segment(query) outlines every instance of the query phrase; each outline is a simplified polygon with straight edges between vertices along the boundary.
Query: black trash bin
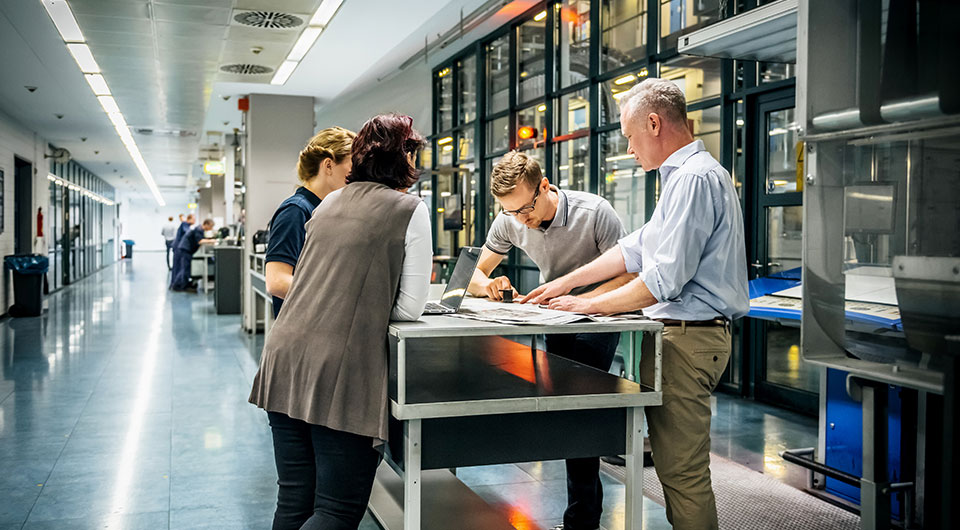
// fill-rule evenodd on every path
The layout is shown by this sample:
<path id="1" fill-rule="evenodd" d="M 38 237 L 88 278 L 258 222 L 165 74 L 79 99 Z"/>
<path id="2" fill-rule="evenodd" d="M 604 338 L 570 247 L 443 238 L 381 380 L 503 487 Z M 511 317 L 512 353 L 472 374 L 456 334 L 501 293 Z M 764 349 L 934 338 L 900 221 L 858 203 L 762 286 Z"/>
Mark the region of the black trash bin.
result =
<path id="1" fill-rule="evenodd" d="M 125 252 L 123 257 L 127 259 L 132 259 L 133 253 L 133 248 L 135 244 L 134 240 L 125 239 L 123 242 L 125 246 Z"/>
<path id="2" fill-rule="evenodd" d="M 9 310 L 10 315 L 16 317 L 40 316 L 42 312 L 42 297 L 44 276 L 49 268 L 49 260 L 47 256 L 30 254 L 31 255 L 13 255 L 4 257 L 4 266 L 12 271 L 14 288 L 14 304 Z"/>

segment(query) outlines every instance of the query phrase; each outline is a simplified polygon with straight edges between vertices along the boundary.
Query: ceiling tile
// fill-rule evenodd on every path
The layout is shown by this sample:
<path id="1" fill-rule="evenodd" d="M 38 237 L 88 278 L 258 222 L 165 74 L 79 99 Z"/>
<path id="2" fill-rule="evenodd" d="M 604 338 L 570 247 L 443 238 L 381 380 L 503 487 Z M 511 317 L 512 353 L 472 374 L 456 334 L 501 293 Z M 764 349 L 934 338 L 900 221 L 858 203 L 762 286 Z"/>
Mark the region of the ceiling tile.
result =
<path id="1" fill-rule="evenodd" d="M 236 9 L 247 10 L 254 10 L 273 11 L 289 13 L 307 13 L 312 14 L 316 9 L 319 4 L 319 0 L 238 0 L 236 3 Z"/>
<path id="2" fill-rule="evenodd" d="M 230 23 L 230 19 L 231 9 L 223 7 L 195 6 L 183 6 L 168 4 L 155 4 L 155 10 L 154 12 L 156 21 L 170 22 L 197 23 L 226 26 Z"/>
<path id="3" fill-rule="evenodd" d="M 136 34 L 143 38 L 149 37 L 153 31 L 153 22 L 145 16 L 136 18 L 105 16 L 77 15 L 76 18 L 85 36 L 91 32 L 97 32 L 101 31 L 105 32 L 128 33 Z"/>

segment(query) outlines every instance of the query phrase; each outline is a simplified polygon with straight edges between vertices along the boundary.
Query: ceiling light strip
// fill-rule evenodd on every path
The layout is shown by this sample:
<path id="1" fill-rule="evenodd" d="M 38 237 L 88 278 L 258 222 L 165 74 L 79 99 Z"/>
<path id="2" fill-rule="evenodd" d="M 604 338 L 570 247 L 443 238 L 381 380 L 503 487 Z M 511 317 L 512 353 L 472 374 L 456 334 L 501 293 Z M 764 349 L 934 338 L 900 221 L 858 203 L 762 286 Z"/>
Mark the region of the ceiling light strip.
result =
<path id="1" fill-rule="evenodd" d="M 124 146 L 158 204 L 164 206 L 165 202 L 147 165 L 108 86 L 99 66 L 87 44 L 67 0 L 40 0 L 75 60 L 94 94 L 113 125 Z M 61 185 L 68 185 L 72 189 L 81 189 L 74 184 L 62 184 L 51 175 L 53 181 Z M 87 189 L 85 194 L 97 195 Z M 113 201 L 96 196 L 108 201 L 111 206 Z"/>
<path id="2" fill-rule="evenodd" d="M 323 0 L 312 17 L 307 28 L 301 34 L 286 58 L 277 70 L 271 81 L 271 85 L 284 85 L 324 30 L 338 11 L 344 0 Z"/>
<path id="3" fill-rule="evenodd" d="M 48 180 L 59 186 L 66 187 L 71 190 L 81 192 L 81 194 L 105 205 L 109 206 L 113 206 L 115 202 L 84 187 L 68 181 L 52 174 L 47 175 Z"/>

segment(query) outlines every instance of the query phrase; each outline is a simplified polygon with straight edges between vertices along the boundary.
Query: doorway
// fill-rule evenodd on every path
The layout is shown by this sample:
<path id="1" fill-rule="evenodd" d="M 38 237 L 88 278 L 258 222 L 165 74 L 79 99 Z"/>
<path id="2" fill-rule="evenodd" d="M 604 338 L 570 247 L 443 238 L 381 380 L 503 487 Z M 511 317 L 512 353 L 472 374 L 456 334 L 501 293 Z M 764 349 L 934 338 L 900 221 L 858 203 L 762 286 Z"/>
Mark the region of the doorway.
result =
<path id="1" fill-rule="evenodd" d="M 802 230 L 803 224 L 802 191 L 803 181 L 797 170 L 797 148 L 799 136 L 795 110 L 795 88 L 787 88 L 758 95 L 747 102 L 749 119 L 748 144 L 752 155 L 748 155 L 749 194 L 746 202 L 747 218 L 752 220 L 748 229 L 749 279 L 773 276 L 799 280 L 802 266 Z M 819 369 L 806 363 L 800 353 L 800 320 L 771 321 L 747 318 L 744 344 L 753 396 L 757 399 L 809 414 L 815 414 L 817 410 L 819 386 Z"/>
<path id="2" fill-rule="evenodd" d="M 15 182 L 14 197 L 14 253 L 19 254 L 28 254 L 33 253 L 32 210 L 33 206 L 33 170 L 32 163 L 15 156 L 15 163 L 14 178 Z"/>

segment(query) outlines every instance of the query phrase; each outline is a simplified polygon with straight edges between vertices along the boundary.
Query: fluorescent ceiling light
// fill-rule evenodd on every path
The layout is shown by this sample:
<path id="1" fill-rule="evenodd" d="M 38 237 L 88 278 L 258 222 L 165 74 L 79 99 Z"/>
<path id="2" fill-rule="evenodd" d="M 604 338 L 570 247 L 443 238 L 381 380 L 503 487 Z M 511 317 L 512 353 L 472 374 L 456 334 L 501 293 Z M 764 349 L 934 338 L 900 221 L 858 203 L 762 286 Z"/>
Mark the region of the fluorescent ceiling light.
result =
<path id="1" fill-rule="evenodd" d="M 83 73 L 100 73 L 100 68 L 87 44 L 77 43 L 74 44 L 67 44 L 67 48 L 73 56 L 77 63 Z"/>
<path id="2" fill-rule="evenodd" d="M 287 57 L 287 61 L 293 61 L 298 62 L 305 56 L 312 46 L 324 28 L 311 26 L 305 29 L 301 34 L 294 46 L 291 50 Z"/>
<path id="3" fill-rule="evenodd" d="M 88 74 L 84 76 L 96 96 L 109 96 L 111 93 L 104 78 L 101 74 Z"/>
<path id="4" fill-rule="evenodd" d="M 103 109 L 108 115 L 113 114 L 120 114 L 120 110 L 112 96 L 98 96 L 97 98 L 100 104 Z"/>
<path id="5" fill-rule="evenodd" d="M 284 85 L 298 65 L 297 61 L 285 60 L 277 70 L 275 75 L 271 81 L 271 84 L 276 85 Z"/>
<path id="6" fill-rule="evenodd" d="M 636 76 L 632 74 L 628 74 L 616 79 L 614 82 L 615 85 L 622 85 L 636 80 Z"/>
<path id="7" fill-rule="evenodd" d="M 534 18 L 534 21 L 538 21 L 537 22 L 541 21 L 545 19 L 547 15 L 546 10 L 539 12 Z"/>
<path id="8" fill-rule="evenodd" d="M 62 38 L 66 42 L 83 42 L 85 39 L 69 6 L 66 0 L 41 0 L 50 17 L 54 23 Z"/>
<path id="9" fill-rule="evenodd" d="M 311 19 L 310 24 L 312 26 L 319 26 L 323 27 L 327 26 L 339 8 L 343 1 L 344 0 L 323 0 L 323 1 Z"/>

